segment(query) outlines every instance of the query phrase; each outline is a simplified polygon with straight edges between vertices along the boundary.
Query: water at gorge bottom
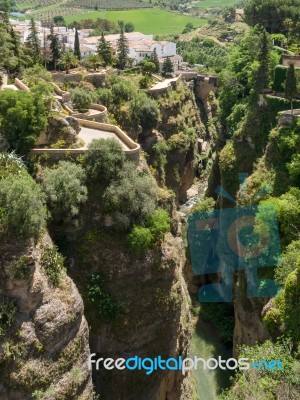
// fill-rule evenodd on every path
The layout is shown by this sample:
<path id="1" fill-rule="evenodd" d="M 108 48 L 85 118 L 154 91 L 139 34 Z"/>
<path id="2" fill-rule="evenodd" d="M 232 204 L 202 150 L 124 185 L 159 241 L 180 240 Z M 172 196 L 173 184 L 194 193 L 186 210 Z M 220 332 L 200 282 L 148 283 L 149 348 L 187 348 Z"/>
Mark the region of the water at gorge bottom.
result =
<path id="1" fill-rule="evenodd" d="M 214 327 L 209 323 L 199 319 L 197 323 L 194 327 L 193 335 L 191 345 L 191 356 L 195 356 L 207 359 L 212 357 L 217 359 L 219 355 L 224 359 L 229 359 L 232 355 L 231 347 L 224 344 L 220 341 L 219 336 Z M 230 386 L 230 373 L 226 370 L 217 369 L 213 370 L 203 369 L 200 363 L 198 369 L 194 371 L 194 376 L 197 390 L 198 400 L 216 400 L 218 395 L 221 393 L 222 389 L 226 388 Z"/>

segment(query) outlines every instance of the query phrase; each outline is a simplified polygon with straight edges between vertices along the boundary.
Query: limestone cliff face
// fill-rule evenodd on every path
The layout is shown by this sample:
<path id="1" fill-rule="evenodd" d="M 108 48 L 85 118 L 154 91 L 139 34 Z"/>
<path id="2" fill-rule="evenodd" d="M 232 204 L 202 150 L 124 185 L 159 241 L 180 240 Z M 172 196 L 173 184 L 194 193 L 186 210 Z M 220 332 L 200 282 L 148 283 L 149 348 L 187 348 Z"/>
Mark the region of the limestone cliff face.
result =
<path id="1" fill-rule="evenodd" d="M 262 312 L 264 307 L 267 302 L 266 298 L 250 297 L 247 296 L 247 285 L 244 271 L 240 271 L 238 274 L 238 285 L 235 286 L 235 299 L 234 303 L 235 317 L 235 325 L 233 339 L 233 353 L 235 357 L 238 353 L 238 346 L 242 345 L 255 345 L 256 342 L 262 342 L 269 338 L 270 335 L 263 323 L 262 318 Z"/>
<path id="2" fill-rule="evenodd" d="M 123 304 L 123 311 L 115 321 L 108 322 L 96 315 L 97 304 L 91 305 L 86 301 L 86 316 L 91 329 L 90 336 L 90 349 L 99 357 L 110 358 L 128 358 L 133 356 L 154 357 L 161 356 L 165 358 L 181 356 L 187 356 L 191 331 L 191 320 L 189 308 L 189 298 L 182 271 L 185 263 L 185 255 L 181 238 L 167 233 L 161 246 L 148 252 L 145 256 L 137 256 L 129 253 L 123 238 L 111 232 L 102 231 L 97 234 L 88 233 L 74 244 L 71 254 L 78 249 L 76 256 L 71 260 L 72 274 L 85 299 L 88 280 L 81 273 L 83 268 L 90 274 L 101 274 L 105 283 L 104 290 L 115 298 L 118 302 Z M 102 369 L 94 372 L 94 381 L 96 385 L 96 391 L 102 399 L 127 400 L 184 400 L 192 398 L 189 377 L 184 378 L 179 371 L 156 371 L 147 376 L 144 371 L 112 370 Z M 90 251 L 85 251 L 87 244 Z"/>
<path id="3" fill-rule="evenodd" d="M 89 355 L 88 336 L 88 329 L 86 321 L 83 315 L 83 302 L 72 280 L 64 272 L 57 287 L 52 286 L 45 271 L 41 266 L 41 256 L 43 247 L 52 248 L 52 243 L 48 235 L 44 235 L 37 245 L 32 240 L 24 241 L 0 242 L 0 296 L 2 301 L 1 314 L 1 327 L 5 327 L 0 338 L 1 343 L 0 358 L 0 400 L 7 400 L 47 399 L 56 400 L 71 399 L 90 400 L 94 397 L 90 373 L 87 368 L 87 359 Z"/>

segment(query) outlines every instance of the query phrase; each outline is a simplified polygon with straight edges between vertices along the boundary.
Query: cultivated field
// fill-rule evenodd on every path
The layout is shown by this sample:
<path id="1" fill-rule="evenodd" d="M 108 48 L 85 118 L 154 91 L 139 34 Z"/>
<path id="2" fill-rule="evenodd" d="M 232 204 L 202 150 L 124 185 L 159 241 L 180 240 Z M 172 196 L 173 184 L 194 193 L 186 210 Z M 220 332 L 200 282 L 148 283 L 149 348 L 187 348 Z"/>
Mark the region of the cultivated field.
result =
<path id="1" fill-rule="evenodd" d="M 187 23 L 191 23 L 196 27 L 202 27 L 206 22 L 206 20 L 182 15 L 155 8 L 149 9 L 123 11 L 114 11 L 92 12 L 88 12 L 81 14 L 69 16 L 65 18 L 66 22 L 69 23 L 75 20 L 86 19 L 93 19 L 102 18 L 107 19 L 116 23 L 120 20 L 133 23 L 136 31 L 139 31 L 146 34 L 149 33 L 158 34 L 181 33 Z"/>
<path id="2" fill-rule="evenodd" d="M 239 1 L 237 0 L 201 0 L 196 4 L 198 8 L 206 9 L 211 8 L 218 8 L 223 7 L 236 5 Z"/>

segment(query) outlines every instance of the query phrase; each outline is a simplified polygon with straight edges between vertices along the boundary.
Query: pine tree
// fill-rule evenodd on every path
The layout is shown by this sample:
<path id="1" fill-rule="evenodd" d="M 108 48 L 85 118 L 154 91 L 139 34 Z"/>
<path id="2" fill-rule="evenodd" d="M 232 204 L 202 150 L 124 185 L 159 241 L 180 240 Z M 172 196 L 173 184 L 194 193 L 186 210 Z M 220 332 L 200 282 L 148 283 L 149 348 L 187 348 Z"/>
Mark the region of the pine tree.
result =
<path id="1" fill-rule="evenodd" d="M 39 62 L 41 57 L 41 43 L 39 37 L 39 33 L 34 20 L 35 19 L 31 18 L 29 30 L 30 32 L 26 40 L 26 46 L 32 50 L 33 56 L 35 62 Z"/>
<path id="2" fill-rule="evenodd" d="M 120 36 L 118 40 L 117 51 L 118 49 L 118 64 L 119 68 L 123 70 L 126 66 L 128 59 L 129 49 L 128 45 L 128 41 L 124 33 L 124 31 L 123 26 L 121 29 Z"/>
<path id="3" fill-rule="evenodd" d="M 79 60 L 81 59 L 81 55 L 80 46 L 79 36 L 77 28 L 75 28 L 75 34 L 74 49 L 74 53 L 75 55 L 78 59 Z"/>
<path id="4" fill-rule="evenodd" d="M 156 67 L 156 72 L 159 72 L 159 61 L 157 53 L 156 48 L 154 48 L 153 57 L 152 55 L 152 60 Z"/>
<path id="5" fill-rule="evenodd" d="M 113 64 L 112 63 L 112 50 L 109 43 L 105 40 L 104 34 L 103 31 L 100 40 L 99 38 L 98 44 L 98 48 L 97 50 L 99 55 L 103 61 L 105 66 Z"/>
<path id="6" fill-rule="evenodd" d="M 287 72 L 285 84 L 285 98 L 290 101 L 291 105 L 291 111 L 293 115 L 293 100 L 295 96 L 297 93 L 297 81 L 295 73 L 294 65 L 290 64 Z"/>
<path id="7" fill-rule="evenodd" d="M 53 26 L 51 26 L 50 33 L 47 38 L 50 42 L 51 58 L 52 58 L 53 68 L 56 70 L 58 59 L 59 61 L 61 50 L 61 45 L 59 41 L 58 35 L 55 34 L 53 28 Z"/>
<path id="8" fill-rule="evenodd" d="M 174 72 L 174 68 L 172 63 L 169 57 L 166 57 L 166 58 L 163 63 L 162 68 L 162 75 L 165 76 Z"/>

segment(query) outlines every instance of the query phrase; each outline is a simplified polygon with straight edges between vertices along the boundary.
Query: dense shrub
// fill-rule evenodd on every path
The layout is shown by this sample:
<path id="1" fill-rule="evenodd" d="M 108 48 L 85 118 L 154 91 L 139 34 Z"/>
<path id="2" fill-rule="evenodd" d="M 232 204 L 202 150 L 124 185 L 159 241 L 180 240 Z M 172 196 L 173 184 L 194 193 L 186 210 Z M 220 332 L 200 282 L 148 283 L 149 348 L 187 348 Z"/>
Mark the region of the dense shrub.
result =
<path id="1" fill-rule="evenodd" d="M 9 175 L 7 178 L 1 180 L 0 191 L 0 208 L 4 209 L 7 220 L 8 228 L 13 234 L 25 237 L 36 237 L 45 225 L 47 213 L 44 196 L 40 188 L 28 174 L 24 171 L 18 176 Z"/>
<path id="2" fill-rule="evenodd" d="M 23 160 L 18 156 L 14 153 L 0 152 L 0 179 L 4 178 L 10 174 L 15 175 L 19 175 L 21 172 L 25 167 Z"/>
<path id="3" fill-rule="evenodd" d="M 72 101 L 74 108 L 78 110 L 80 112 L 85 112 L 90 108 L 92 101 L 91 97 L 89 93 L 83 89 L 79 88 L 76 88 L 71 91 L 72 95 Z"/>
<path id="4" fill-rule="evenodd" d="M 169 215 L 167 211 L 163 209 L 158 209 L 151 213 L 148 217 L 145 222 L 144 226 L 134 226 L 133 230 L 128 236 L 130 246 L 134 252 L 138 254 L 143 253 L 147 250 L 152 247 L 155 242 L 162 239 L 164 233 L 168 232 L 170 229 L 170 223 L 171 223 Z"/>
<path id="5" fill-rule="evenodd" d="M 215 207 L 215 200 L 212 198 L 209 197 L 202 200 L 193 206 L 192 210 L 190 210 L 194 213 L 195 212 L 206 212 L 213 211 Z"/>
<path id="6" fill-rule="evenodd" d="M 153 235 L 154 239 L 157 240 L 161 239 L 164 233 L 168 232 L 170 229 L 170 224 L 171 222 L 170 217 L 167 211 L 163 209 L 157 209 L 147 218 L 146 225 L 150 230 Z"/>
<path id="7" fill-rule="evenodd" d="M 129 244 L 131 248 L 135 253 L 139 254 L 143 253 L 147 250 L 153 245 L 154 241 L 154 237 L 150 229 L 142 226 L 135 226 L 132 231 L 128 236 Z"/>
<path id="8" fill-rule="evenodd" d="M 77 215 L 81 204 L 85 202 L 87 198 L 87 189 L 84 184 L 85 178 L 85 171 L 81 166 L 71 162 L 65 161 L 60 161 L 56 168 L 46 168 L 42 180 L 42 186 L 47 198 L 47 203 L 54 219 L 61 219 L 67 216 L 73 217 Z"/>
<path id="9" fill-rule="evenodd" d="M 105 185 L 109 184 L 112 180 L 116 178 L 118 173 L 123 166 L 125 159 L 125 155 L 122 146 L 118 140 L 114 139 L 98 139 L 93 141 L 89 146 L 85 156 L 85 167 L 89 177 L 93 180 Z"/>
<path id="10" fill-rule="evenodd" d="M 278 266 L 276 268 L 275 273 L 275 277 L 278 282 L 282 284 L 284 284 L 289 274 L 296 269 L 297 265 L 297 264 L 300 260 L 300 240 L 296 240 L 294 241 L 293 241 L 287 246 L 282 255 Z"/>
<path id="11" fill-rule="evenodd" d="M 144 93 L 137 93 L 134 97 L 129 104 L 132 119 L 136 124 L 140 124 L 144 129 L 151 129 L 157 126 L 159 119 L 160 111 L 159 113 L 159 108 L 155 100 L 151 99 Z"/>
<path id="12" fill-rule="evenodd" d="M 104 320 L 106 322 L 112 322 L 122 313 L 124 308 L 122 303 L 117 302 L 117 301 L 113 295 L 107 292 L 104 288 L 104 282 L 102 278 L 98 275 L 93 275 L 87 292 L 88 300 L 93 306 L 97 317 Z"/>
<path id="13" fill-rule="evenodd" d="M 153 179 L 150 175 L 139 172 L 131 162 L 126 162 L 123 167 L 119 172 L 116 179 L 108 186 L 104 193 L 103 200 L 103 205 L 106 211 L 107 212 L 112 215 L 117 227 L 126 230 L 132 226 L 140 223 L 143 221 L 154 211 L 156 203 L 156 193 Z"/>
<path id="14" fill-rule="evenodd" d="M 5 90 L 0 93 L 0 131 L 8 141 L 11 150 L 14 150 L 20 154 L 28 152 L 34 145 L 39 134 L 45 129 L 49 112 L 46 106 L 46 102 L 40 95 L 22 91 Z"/>

